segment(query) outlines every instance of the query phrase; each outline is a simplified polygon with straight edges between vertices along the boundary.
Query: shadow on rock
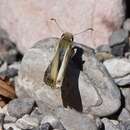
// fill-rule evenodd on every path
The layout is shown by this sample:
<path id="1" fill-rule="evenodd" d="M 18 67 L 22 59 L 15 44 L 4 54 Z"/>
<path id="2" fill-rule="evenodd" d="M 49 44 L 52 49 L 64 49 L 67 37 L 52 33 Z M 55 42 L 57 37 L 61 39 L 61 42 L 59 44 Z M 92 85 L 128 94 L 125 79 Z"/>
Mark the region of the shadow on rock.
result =
<path id="1" fill-rule="evenodd" d="M 82 60 L 83 50 L 82 48 L 76 47 L 75 46 L 76 52 L 75 54 L 70 61 L 68 66 L 66 72 L 62 87 L 61 86 L 61 91 L 63 103 L 64 107 L 70 106 L 68 107 L 73 108 L 80 112 L 82 112 L 83 109 L 81 97 L 79 89 L 79 75 L 81 70 L 83 70 L 83 65 L 84 61 Z"/>

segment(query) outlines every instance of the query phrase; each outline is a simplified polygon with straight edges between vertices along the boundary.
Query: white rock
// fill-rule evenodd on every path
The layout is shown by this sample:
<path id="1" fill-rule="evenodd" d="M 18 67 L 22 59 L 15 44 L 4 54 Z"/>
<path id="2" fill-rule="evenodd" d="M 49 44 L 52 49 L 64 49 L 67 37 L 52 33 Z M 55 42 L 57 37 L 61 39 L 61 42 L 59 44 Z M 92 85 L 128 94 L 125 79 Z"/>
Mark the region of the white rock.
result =
<path id="1" fill-rule="evenodd" d="M 5 130 L 8 130 L 10 127 L 14 129 L 12 130 L 22 130 L 20 128 L 16 127 L 15 123 L 6 123 L 8 124 L 4 124 L 4 126 Z"/>
<path id="2" fill-rule="evenodd" d="M 75 41 L 78 42 L 83 43 L 90 46 L 94 46 L 94 47 L 101 44 L 108 44 L 109 42 L 109 37 L 112 33 L 112 32 L 121 27 L 123 19 L 124 19 L 124 11 L 123 0 L 102 0 L 98 1 L 92 0 L 76 0 L 78 1 L 72 0 L 71 1 L 65 0 L 63 1 L 59 0 L 53 1 L 49 0 L 30 0 L 24 1 L 12 0 L 14 1 L 6 0 L 7 1 L 1 0 L 0 3 L 0 19 L 1 17 L 0 23 L 1 27 L 6 30 L 9 34 L 11 39 L 15 42 L 16 42 L 21 51 L 24 52 L 29 48 L 36 42 L 43 38 L 54 36 L 58 36 L 62 35 L 60 30 L 54 22 L 48 20 L 51 18 L 56 18 L 58 23 L 62 27 L 64 31 L 72 32 L 73 33 L 77 33 L 85 29 L 90 27 L 94 28 L 94 31 L 89 31 L 76 36 L 75 37 Z"/>
<path id="3" fill-rule="evenodd" d="M 124 58 L 114 58 L 112 59 L 106 60 L 104 63 L 105 66 L 110 74 L 113 78 L 118 78 L 123 77 L 129 74 L 130 74 L 130 61 L 128 59 Z"/>
<path id="4" fill-rule="evenodd" d="M 37 127 L 39 124 L 39 122 L 37 118 L 30 117 L 29 115 L 24 115 L 24 116 L 16 121 L 16 126 L 21 129 L 31 129 Z"/>

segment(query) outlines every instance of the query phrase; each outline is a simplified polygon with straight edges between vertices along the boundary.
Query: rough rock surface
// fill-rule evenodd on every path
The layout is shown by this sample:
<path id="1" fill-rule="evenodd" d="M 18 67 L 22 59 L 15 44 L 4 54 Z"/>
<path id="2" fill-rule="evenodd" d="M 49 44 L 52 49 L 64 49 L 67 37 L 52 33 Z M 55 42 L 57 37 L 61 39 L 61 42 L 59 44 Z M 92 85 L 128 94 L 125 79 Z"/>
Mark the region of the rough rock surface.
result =
<path id="1" fill-rule="evenodd" d="M 82 112 L 88 113 L 89 112 L 99 116 L 103 116 L 111 114 L 115 112 L 119 109 L 120 105 L 120 94 L 119 90 L 109 75 L 103 64 L 100 63 L 95 57 L 93 49 L 77 44 L 78 48 L 76 53 L 71 60 L 67 68 L 66 74 L 61 89 L 53 89 L 45 84 L 43 81 L 44 73 L 46 69 L 50 63 L 53 57 L 53 50 L 56 43 L 58 43 L 59 39 L 54 38 L 50 38 L 39 42 L 25 54 L 20 67 L 19 75 L 16 82 L 16 92 L 19 97 L 28 97 L 28 96 L 32 97 L 37 100 L 40 100 L 48 104 L 52 108 L 56 107 L 63 104 L 66 107 L 70 106 L 68 107 L 74 108 L 79 111 L 84 111 Z M 43 102 L 43 106 L 45 109 L 45 105 Z M 85 61 L 83 65 L 82 66 L 83 61 Z M 42 103 L 39 104 L 42 105 Z M 71 81 L 76 81 L 74 82 Z M 107 107 L 108 109 L 105 108 Z"/>
<path id="2" fill-rule="evenodd" d="M 130 68 L 129 70 L 130 66 L 130 62 L 129 59 L 123 58 L 115 58 L 107 60 L 104 62 L 104 64 L 105 66 L 112 77 L 117 84 L 122 86 L 130 84 Z"/>
<path id="3" fill-rule="evenodd" d="M 77 33 L 85 29 L 90 27 L 94 28 L 94 31 L 89 31 L 79 35 L 75 36 L 75 41 L 78 42 L 83 43 L 90 46 L 94 46 L 94 47 L 100 44 L 107 44 L 108 42 L 109 37 L 112 33 L 114 31 L 120 28 L 120 25 L 121 27 L 124 16 L 124 11 L 123 0 L 102 0 L 98 1 L 94 0 L 76 0 L 78 1 L 72 0 L 71 1 L 65 0 L 63 1 L 59 0 L 53 1 L 49 0 L 29 0 L 25 1 L 25 0 L 20 1 L 16 0 L 11 1 L 9 0 L 1 0 L 0 3 L 0 19 L 1 17 L 0 23 L 1 27 L 6 30 L 9 34 L 12 41 L 16 42 L 23 53 L 24 52 L 33 45 L 33 44 L 41 39 L 48 37 L 55 36 L 60 36 L 61 32 L 57 26 L 54 22 L 49 21 L 50 18 L 56 18 L 58 23 L 62 27 L 64 31 L 72 32 L 73 33 Z"/>
<path id="4" fill-rule="evenodd" d="M 22 117 L 24 114 L 27 114 L 31 112 L 33 108 L 34 102 L 34 100 L 30 98 L 21 98 L 19 99 L 15 99 L 9 102 L 8 107 L 9 108 L 7 108 L 10 115 L 18 118 Z"/>
<path id="5" fill-rule="evenodd" d="M 29 115 L 24 115 L 23 117 L 17 120 L 16 125 L 18 128 L 26 130 L 27 129 L 31 129 L 37 127 L 39 124 L 39 122 L 37 118 L 30 117 Z"/>

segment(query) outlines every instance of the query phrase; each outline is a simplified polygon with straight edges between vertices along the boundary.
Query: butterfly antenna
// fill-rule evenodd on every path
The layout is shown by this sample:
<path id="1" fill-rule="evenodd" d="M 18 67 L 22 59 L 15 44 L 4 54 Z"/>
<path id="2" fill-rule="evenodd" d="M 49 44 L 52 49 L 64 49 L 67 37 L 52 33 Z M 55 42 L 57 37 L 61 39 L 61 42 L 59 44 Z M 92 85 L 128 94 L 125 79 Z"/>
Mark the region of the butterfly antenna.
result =
<path id="1" fill-rule="evenodd" d="M 78 35 L 85 32 L 90 31 L 88 30 L 94 31 L 94 29 L 92 28 L 88 28 L 84 30 L 78 33 L 77 33 L 73 35 Z"/>
<path id="2" fill-rule="evenodd" d="M 58 21 L 54 18 L 49 19 L 53 21 L 54 21 L 59 29 L 60 29 L 60 31 L 64 32 L 64 31 L 57 22 Z"/>

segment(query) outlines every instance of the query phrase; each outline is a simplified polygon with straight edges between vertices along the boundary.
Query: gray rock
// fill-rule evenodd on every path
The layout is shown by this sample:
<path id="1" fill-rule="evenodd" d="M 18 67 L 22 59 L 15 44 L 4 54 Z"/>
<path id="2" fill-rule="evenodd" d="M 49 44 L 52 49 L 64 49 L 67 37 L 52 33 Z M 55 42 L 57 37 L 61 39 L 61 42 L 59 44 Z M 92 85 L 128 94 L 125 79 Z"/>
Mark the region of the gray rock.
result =
<path id="1" fill-rule="evenodd" d="M 44 123 L 46 124 L 41 124 L 39 130 L 53 130 L 53 129 L 50 123 Z"/>
<path id="2" fill-rule="evenodd" d="M 129 44 L 128 35 L 128 31 L 121 29 L 119 30 L 118 30 L 112 33 L 112 34 L 109 40 L 112 54 L 116 56 L 123 56 L 125 53 L 126 52 L 129 50 Z"/>
<path id="3" fill-rule="evenodd" d="M 16 117 L 11 117 L 13 116 L 6 115 L 4 119 L 4 123 L 15 123 L 17 119 Z"/>
<path id="4" fill-rule="evenodd" d="M 7 110 L 8 108 L 9 115 L 19 118 L 23 116 L 25 114 L 27 114 L 31 112 L 33 108 L 35 101 L 31 98 L 17 98 L 19 99 L 15 99 L 9 102 L 8 106 Z"/>
<path id="5" fill-rule="evenodd" d="M 122 88 L 121 91 L 124 97 L 125 102 L 124 100 L 125 104 L 125 108 L 129 111 L 127 112 L 130 112 L 130 88 Z"/>
<path id="6" fill-rule="evenodd" d="M 65 130 L 65 129 L 61 122 L 55 117 L 51 115 L 47 115 L 49 116 L 46 116 L 42 119 L 41 124 L 42 126 L 47 123 L 48 123 L 53 127 L 51 128 L 56 129 Z M 69 118 L 69 117 L 68 116 L 68 118 Z"/>
<path id="7" fill-rule="evenodd" d="M 4 62 L 0 67 L 0 73 L 1 73 L 7 70 L 8 66 L 7 67 L 7 62 Z"/>
<path id="8" fill-rule="evenodd" d="M 121 130 L 119 126 L 112 123 L 113 122 L 106 118 L 103 118 L 102 121 L 104 124 L 105 130 Z"/>
<path id="9" fill-rule="evenodd" d="M 118 120 L 124 122 L 130 120 L 130 114 L 127 109 L 124 108 L 124 110 L 123 108 L 118 118 Z"/>
<path id="10" fill-rule="evenodd" d="M 74 108 L 78 111 L 86 113 L 92 113 L 99 116 L 104 116 L 109 115 L 115 112 L 119 109 L 120 105 L 120 92 L 116 85 L 113 81 L 102 63 L 97 60 L 94 53 L 94 50 L 88 47 L 75 43 L 78 47 L 77 52 L 68 65 L 64 81 L 61 88 L 57 89 L 53 89 L 45 84 L 43 81 L 44 74 L 53 57 L 54 53 L 54 49 L 55 45 L 60 41 L 56 38 L 49 38 L 39 42 L 24 55 L 19 72 L 19 75 L 16 81 L 16 92 L 19 97 L 26 97 L 30 96 L 37 100 L 43 101 L 43 107 L 45 107 L 44 103 L 49 104 L 52 109 L 63 104 L 65 107 L 69 107 Z M 85 62 L 82 66 L 83 60 Z"/>
<path id="11" fill-rule="evenodd" d="M 121 122 L 120 125 L 120 129 L 123 130 L 130 130 L 130 121 L 125 121 L 127 122 Z"/>
<path id="12" fill-rule="evenodd" d="M 28 129 L 32 129 L 36 127 L 38 127 L 39 123 L 38 119 L 36 118 L 31 117 L 28 115 L 24 115 L 24 116 L 16 121 L 16 126 L 21 129 L 26 129 L 24 130 Z"/>
<path id="13" fill-rule="evenodd" d="M 44 116 L 49 113 L 44 113 L 45 111 L 44 112 L 43 111 L 42 112 L 39 110 L 39 108 L 36 107 L 31 113 L 30 116 L 38 119 L 40 123 Z M 43 114 L 44 113 L 44 114 Z"/>
<path id="14" fill-rule="evenodd" d="M 96 52 L 102 52 L 111 53 L 111 49 L 109 45 L 108 44 L 106 45 L 101 45 L 96 48 Z"/>
<path id="15" fill-rule="evenodd" d="M 124 76 L 126 77 L 116 78 L 114 79 L 115 83 L 120 86 L 130 85 L 130 74 L 128 75 Z"/>
<path id="16" fill-rule="evenodd" d="M 8 123 L 4 124 L 4 126 L 5 130 L 22 130 L 16 126 L 15 123 Z"/>
<path id="17" fill-rule="evenodd" d="M 126 19 L 123 25 L 123 28 L 128 31 L 130 31 L 130 18 L 129 18 L 127 19 Z"/>
<path id="18" fill-rule="evenodd" d="M 96 123 L 96 120 L 91 118 L 92 117 L 85 115 L 87 114 L 84 114 L 77 112 L 76 111 L 67 109 L 60 108 L 56 110 L 55 113 L 57 118 L 61 121 L 63 125 L 66 130 L 98 130 Z"/>
<path id="19" fill-rule="evenodd" d="M 114 58 L 112 59 L 106 60 L 104 63 L 105 66 L 108 71 L 112 77 L 113 78 L 119 78 L 127 76 L 129 73 L 130 75 L 130 68 L 129 70 L 130 66 L 130 61 L 128 59 L 124 58 Z"/>

